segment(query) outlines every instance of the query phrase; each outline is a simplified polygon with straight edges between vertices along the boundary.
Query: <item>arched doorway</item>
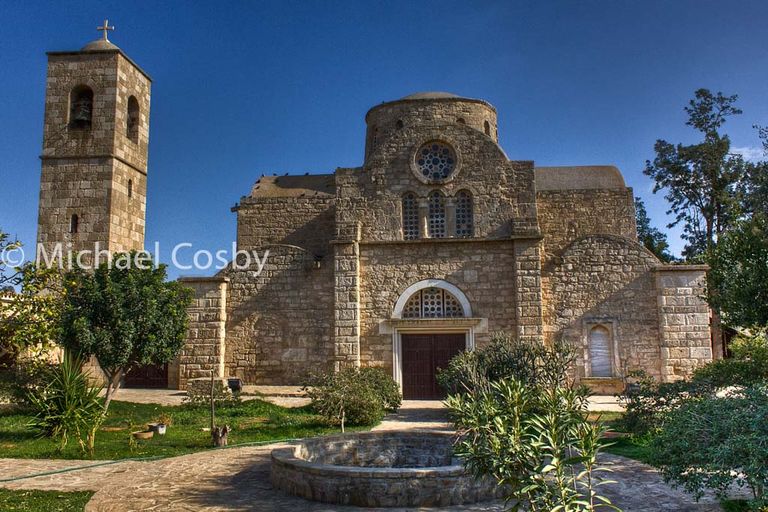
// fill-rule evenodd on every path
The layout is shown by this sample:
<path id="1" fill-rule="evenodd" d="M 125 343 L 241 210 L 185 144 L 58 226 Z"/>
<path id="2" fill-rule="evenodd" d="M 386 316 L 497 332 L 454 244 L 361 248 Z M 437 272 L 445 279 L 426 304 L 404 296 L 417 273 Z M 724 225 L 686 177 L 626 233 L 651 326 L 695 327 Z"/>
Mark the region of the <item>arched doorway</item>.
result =
<path id="1" fill-rule="evenodd" d="M 404 398 L 410 400 L 423 400 L 444 398 L 444 394 L 437 383 L 436 376 L 438 369 L 446 367 L 451 359 L 463 350 L 471 348 L 473 343 L 472 328 L 468 321 L 472 316 L 470 304 L 463 292 L 454 285 L 445 281 L 431 279 L 418 282 L 404 291 L 398 300 L 393 311 L 393 319 L 401 320 L 400 326 L 395 332 L 394 340 L 395 366 L 395 378 L 401 385 Z"/>

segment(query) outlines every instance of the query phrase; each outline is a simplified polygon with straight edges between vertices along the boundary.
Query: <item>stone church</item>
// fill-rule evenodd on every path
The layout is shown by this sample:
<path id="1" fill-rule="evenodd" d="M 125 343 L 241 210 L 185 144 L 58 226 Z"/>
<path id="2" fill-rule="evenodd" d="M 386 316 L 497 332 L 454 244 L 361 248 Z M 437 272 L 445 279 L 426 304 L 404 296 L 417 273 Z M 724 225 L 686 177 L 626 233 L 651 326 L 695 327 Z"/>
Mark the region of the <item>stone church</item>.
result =
<path id="1" fill-rule="evenodd" d="M 237 215 L 237 249 L 269 254 L 263 268 L 227 269 L 214 276 L 182 279 L 195 292 L 187 344 L 175 362 L 156 371 L 163 386 L 184 388 L 189 379 L 204 376 L 239 377 L 247 384 L 299 385 L 309 372 L 352 365 L 379 366 L 391 371 L 407 398 L 438 398 L 435 374 L 456 352 L 485 344 L 495 330 L 544 343 L 560 338 L 578 347 L 577 377 L 600 390 L 614 389 L 628 370 L 641 369 L 666 382 L 681 377 L 712 358 L 708 307 L 703 299 L 706 266 L 664 265 L 637 241 L 633 195 L 616 166 L 537 167 L 531 160 L 510 159 L 500 145 L 496 110 L 488 101 L 429 91 L 378 104 L 367 112 L 363 165 L 317 175 L 262 176 L 231 210 Z M 49 53 L 38 238 L 42 244 L 65 240 L 78 249 L 98 241 L 115 251 L 144 248 L 150 77 L 105 37 L 77 51 Z"/>

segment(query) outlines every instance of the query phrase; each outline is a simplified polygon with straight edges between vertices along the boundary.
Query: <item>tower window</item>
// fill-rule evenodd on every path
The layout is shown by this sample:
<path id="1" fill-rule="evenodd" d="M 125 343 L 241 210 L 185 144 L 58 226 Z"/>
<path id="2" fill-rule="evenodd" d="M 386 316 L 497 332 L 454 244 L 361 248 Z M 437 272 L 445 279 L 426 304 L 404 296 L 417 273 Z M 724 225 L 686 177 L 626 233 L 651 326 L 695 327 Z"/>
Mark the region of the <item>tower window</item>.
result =
<path id="1" fill-rule="evenodd" d="M 438 191 L 432 191 L 428 197 L 428 230 L 430 238 L 446 238 L 446 209 L 444 196 Z"/>
<path id="2" fill-rule="evenodd" d="M 456 212 L 455 216 L 456 220 L 456 236 L 460 238 L 471 238 L 473 235 L 473 211 L 472 196 L 470 192 L 466 191 L 460 191 L 455 197 Z"/>
<path id="3" fill-rule="evenodd" d="M 485 121 L 484 122 L 484 133 L 488 136 L 490 136 L 491 135 L 490 124 L 487 120 Z"/>
<path id="4" fill-rule="evenodd" d="M 78 216 L 79 215 L 73 214 L 70 219 L 70 223 L 69 230 L 70 234 L 77 234 L 78 232 L 79 224 L 79 220 Z"/>
<path id="5" fill-rule="evenodd" d="M 413 240 L 419 238 L 419 212 L 418 201 L 414 193 L 406 193 L 402 199 L 402 210 L 403 236 L 405 240 Z"/>
<path id="6" fill-rule="evenodd" d="M 397 120 L 396 125 L 396 127 L 398 130 L 403 128 L 404 124 L 402 120 Z"/>
<path id="7" fill-rule="evenodd" d="M 70 96 L 70 109 L 69 124 L 70 128 L 79 129 L 90 129 L 92 122 L 93 98 L 94 97 L 92 89 L 85 85 L 80 85 L 72 89 Z"/>
<path id="8" fill-rule="evenodd" d="M 456 121 L 458 124 L 465 125 L 466 123 L 464 118 L 459 117 Z"/>
<path id="9" fill-rule="evenodd" d="M 127 190 L 128 198 L 132 198 L 133 188 L 133 181 L 129 179 L 128 182 Z"/>
<path id="10" fill-rule="evenodd" d="M 139 126 L 139 104 L 135 96 L 131 95 L 128 100 L 127 113 L 127 122 L 126 131 L 128 138 L 134 142 L 138 142 Z"/>

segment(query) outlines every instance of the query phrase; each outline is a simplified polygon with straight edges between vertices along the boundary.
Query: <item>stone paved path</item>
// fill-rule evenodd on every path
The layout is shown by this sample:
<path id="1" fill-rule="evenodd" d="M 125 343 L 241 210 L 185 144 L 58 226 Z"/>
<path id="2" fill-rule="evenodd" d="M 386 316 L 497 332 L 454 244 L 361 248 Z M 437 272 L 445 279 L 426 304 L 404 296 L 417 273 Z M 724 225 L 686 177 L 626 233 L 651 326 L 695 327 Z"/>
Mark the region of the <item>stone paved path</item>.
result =
<path id="1" fill-rule="evenodd" d="M 82 465 L 90 468 L 11 481 L 0 482 L 0 487 L 18 489 L 95 490 L 95 494 L 86 507 L 87 512 L 148 511 L 270 511 L 310 512 L 375 510 L 319 504 L 288 496 L 272 489 L 269 480 L 270 450 L 284 445 L 273 444 L 266 446 L 236 447 L 147 462 L 47 461 L 0 459 L 0 480 Z M 688 496 L 667 486 L 653 469 L 639 462 L 612 455 L 604 455 L 603 463 L 615 471 L 608 477 L 619 482 L 602 489 L 626 512 L 676 511 L 681 512 L 712 512 L 722 510 L 711 496 L 697 504 Z M 395 430 L 413 428 L 447 428 L 443 411 L 432 403 L 408 402 L 401 412 L 388 418 L 377 430 Z M 450 511 L 502 511 L 501 502 L 439 509 Z"/>

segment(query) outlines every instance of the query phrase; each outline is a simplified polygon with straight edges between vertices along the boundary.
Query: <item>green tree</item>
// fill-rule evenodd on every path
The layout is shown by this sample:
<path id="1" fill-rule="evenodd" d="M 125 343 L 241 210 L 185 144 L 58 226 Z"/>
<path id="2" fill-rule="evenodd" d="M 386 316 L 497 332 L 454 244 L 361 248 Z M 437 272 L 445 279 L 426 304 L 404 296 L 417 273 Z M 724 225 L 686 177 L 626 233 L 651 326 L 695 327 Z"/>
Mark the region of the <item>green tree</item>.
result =
<path id="1" fill-rule="evenodd" d="M 727 323 L 745 327 L 768 327 L 768 216 L 757 214 L 752 217 L 739 221 L 736 225 L 723 235 L 709 258 L 710 270 L 709 277 L 710 287 L 718 291 L 711 294 L 710 301 L 715 308 L 721 311 Z"/>
<path id="2" fill-rule="evenodd" d="M 0 355 L 14 361 L 25 351 L 43 352 L 51 348 L 57 339 L 63 296 L 63 291 L 60 272 L 56 268 L 51 269 L 38 266 L 34 263 L 28 263 L 18 270 L 20 288 L 19 292 L 12 295 L 10 301 L 5 307 L 0 325 Z"/>
<path id="3" fill-rule="evenodd" d="M 10 235 L 0 229 L 0 290 L 17 285 L 21 282 L 21 276 L 18 268 L 8 267 L 5 256 L 7 252 L 8 252 L 21 247 L 21 243 L 17 240 L 11 238 Z"/>
<path id="4" fill-rule="evenodd" d="M 638 240 L 650 251 L 658 258 L 665 263 L 669 263 L 675 260 L 674 256 L 669 251 L 669 246 L 666 234 L 652 226 L 645 205 L 640 197 L 635 197 L 636 222 L 637 226 Z"/>
<path id="5" fill-rule="evenodd" d="M 741 114 L 741 110 L 735 107 L 737 95 L 725 96 L 719 92 L 715 94 L 706 89 L 699 89 L 685 110 L 688 115 L 687 124 L 701 133 L 704 139 L 693 145 L 674 144 L 658 139 L 654 147 L 656 155 L 653 161 L 647 161 L 644 173 L 655 181 L 654 193 L 664 190 L 666 199 L 671 204 L 668 213 L 675 215 L 670 227 L 682 224 L 686 246 L 682 254 L 687 260 L 696 259 L 707 253 L 731 224 L 737 211 L 738 199 L 737 188 L 745 172 L 745 162 L 741 156 L 730 154 L 730 138 L 719 131 L 729 116 Z"/>
<path id="6" fill-rule="evenodd" d="M 65 296 L 61 326 L 61 345 L 82 357 L 95 356 L 107 379 L 107 386 L 104 406 L 105 412 L 122 378 L 133 366 L 167 363 L 177 355 L 185 340 L 188 320 L 186 309 L 191 300 L 191 291 L 177 282 L 167 282 L 165 265 L 155 267 L 149 258 L 143 258 L 137 253 L 115 255 L 111 263 L 105 262 L 92 272 L 75 270 L 67 274 L 65 280 Z"/>

